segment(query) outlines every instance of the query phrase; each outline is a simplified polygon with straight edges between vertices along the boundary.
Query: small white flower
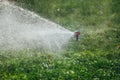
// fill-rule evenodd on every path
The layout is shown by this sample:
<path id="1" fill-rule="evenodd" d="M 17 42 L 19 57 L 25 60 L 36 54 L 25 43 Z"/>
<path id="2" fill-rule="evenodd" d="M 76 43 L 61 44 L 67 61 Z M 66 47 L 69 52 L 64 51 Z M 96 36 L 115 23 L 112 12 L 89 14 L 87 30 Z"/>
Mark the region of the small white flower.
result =
<path id="1" fill-rule="evenodd" d="M 59 12 L 60 10 L 58 7 L 57 11 Z"/>

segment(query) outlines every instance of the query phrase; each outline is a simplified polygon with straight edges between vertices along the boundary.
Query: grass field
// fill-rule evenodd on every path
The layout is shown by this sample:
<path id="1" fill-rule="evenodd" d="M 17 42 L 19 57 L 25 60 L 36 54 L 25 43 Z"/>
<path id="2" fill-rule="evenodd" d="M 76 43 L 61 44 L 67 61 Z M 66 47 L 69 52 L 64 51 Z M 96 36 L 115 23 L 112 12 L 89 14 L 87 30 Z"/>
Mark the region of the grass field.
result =
<path id="1" fill-rule="evenodd" d="M 54 53 L 45 53 L 39 50 L 32 50 L 10 51 L 0 51 L 0 80 L 120 80 L 120 9 L 119 0 L 16 0 L 18 5 L 29 10 L 33 11 L 39 15 L 40 15 L 59 24 L 72 31 L 78 30 L 81 32 L 81 36 L 79 41 L 71 40 L 66 48 L 62 54 L 54 55 Z"/>

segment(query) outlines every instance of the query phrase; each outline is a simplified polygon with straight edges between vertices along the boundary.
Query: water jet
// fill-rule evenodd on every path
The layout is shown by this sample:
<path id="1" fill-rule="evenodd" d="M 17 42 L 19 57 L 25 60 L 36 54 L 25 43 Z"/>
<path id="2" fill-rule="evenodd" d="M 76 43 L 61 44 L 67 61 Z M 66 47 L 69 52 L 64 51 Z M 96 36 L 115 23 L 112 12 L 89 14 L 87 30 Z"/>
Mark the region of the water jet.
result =
<path id="1" fill-rule="evenodd" d="M 38 15 L 35 13 L 24 9 L 20 7 L 10 3 L 8 1 L 4 1 L 0 3 L 0 23 L 0 50 L 11 50 L 18 49 L 16 50 L 25 49 L 45 49 L 47 51 L 61 51 L 64 47 L 74 35 L 74 32 L 70 31 L 71 30 L 66 29 L 58 24 L 55 23 Z"/>

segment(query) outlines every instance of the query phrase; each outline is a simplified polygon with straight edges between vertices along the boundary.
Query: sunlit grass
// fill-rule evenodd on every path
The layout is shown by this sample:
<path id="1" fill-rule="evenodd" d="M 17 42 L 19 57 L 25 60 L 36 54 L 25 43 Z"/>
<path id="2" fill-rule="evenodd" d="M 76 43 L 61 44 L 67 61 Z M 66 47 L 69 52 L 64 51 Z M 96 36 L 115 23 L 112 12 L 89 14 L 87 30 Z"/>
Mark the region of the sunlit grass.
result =
<path id="1" fill-rule="evenodd" d="M 118 20 L 119 16 L 117 15 L 119 7 L 116 7 L 119 0 L 75 0 L 72 2 L 73 0 L 51 0 L 47 1 L 43 0 L 17 0 L 22 6 L 23 7 L 31 10 L 36 12 L 44 17 L 48 18 L 73 31 L 77 30 L 81 32 L 80 40 L 76 42 L 73 38 L 69 43 L 69 44 L 62 53 L 57 55 L 53 53 L 49 52 L 46 52 L 38 49 L 38 50 L 33 49 L 31 50 L 26 50 L 28 49 L 17 51 L 0 51 L 0 79 L 3 80 L 40 80 L 38 79 L 45 80 L 119 80 L 120 78 L 120 44 L 119 40 L 120 30 L 120 25 L 118 24 Z"/>

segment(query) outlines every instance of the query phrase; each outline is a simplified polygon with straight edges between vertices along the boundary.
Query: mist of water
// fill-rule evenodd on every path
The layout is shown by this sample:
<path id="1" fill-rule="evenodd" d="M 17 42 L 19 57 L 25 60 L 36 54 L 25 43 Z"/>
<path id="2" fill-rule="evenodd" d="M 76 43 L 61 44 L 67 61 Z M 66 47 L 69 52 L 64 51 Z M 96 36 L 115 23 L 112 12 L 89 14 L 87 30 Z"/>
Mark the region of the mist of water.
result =
<path id="1" fill-rule="evenodd" d="M 33 12 L 29 11 L 14 5 L 9 3 L 8 1 L 3 1 L 5 2 L 0 2 L 0 50 L 11 50 L 18 49 L 16 50 L 25 49 L 34 49 L 32 48 L 39 49 L 44 48 L 44 49 L 52 51 L 58 51 L 62 49 L 64 45 L 66 45 L 73 35 L 73 32 L 72 32 L 53 22 L 43 18 L 39 16 Z"/>

